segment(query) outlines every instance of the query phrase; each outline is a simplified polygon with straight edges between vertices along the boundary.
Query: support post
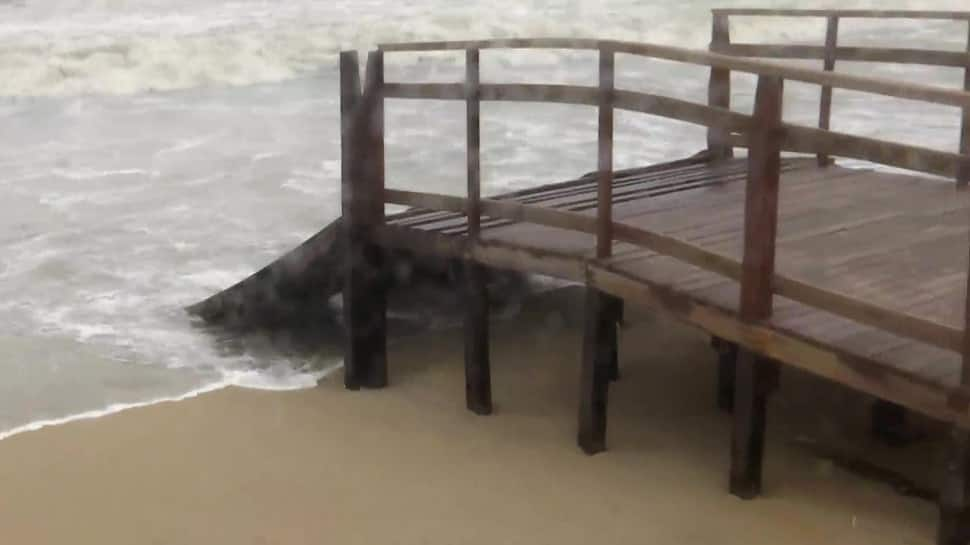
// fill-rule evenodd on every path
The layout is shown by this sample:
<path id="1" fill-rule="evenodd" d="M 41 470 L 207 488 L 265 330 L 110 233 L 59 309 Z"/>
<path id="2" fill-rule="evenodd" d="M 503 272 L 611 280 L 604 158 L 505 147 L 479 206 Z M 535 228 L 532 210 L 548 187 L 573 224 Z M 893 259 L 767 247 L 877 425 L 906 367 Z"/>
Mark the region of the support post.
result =
<path id="1" fill-rule="evenodd" d="M 380 52 L 369 53 L 364 93 L 360 92 L 359 63 L 355 52 L 342 52 L 340 56 L 342 133 L 342 198 L 343 228 L 346 249 L 343 294 L 343 308 L 346 331 L 345 356 L 345 386 L 353 391 L 362 387 L 379 388 L 387 385 L 386 336 L 386 280 L 384 276 L 382 250 L 373 242 L 373 228 L 384 222 L 383 203 L 384 172 L 383 143 L 383 60 Z"/>
<path id="2" fill-rule="evenodd" d="M 744 227 L 744 249 L 741 288 L 740 319 L 747 322 L 766 320 L 772 313 L 774 269 L 780 171 L 780 147 L 778 135 L 782 121 L 783 80 L 773 76 L 760 76 L 758 81 L 748 162 Z M 752 499 L 761 493 L 762 467 L 767 396 L 777 383 L 777 364 L 743 348 L 738 354 L 735 381 L 730 488 L 731 493 L 743 499 Z"/>
<path id="3" fill-rule="evenodd" d="M 825 45 L 824 70 L 829 72 L 834 71 L 836 60 L 838 31 L 839 25 L 839 17 L 834 15 L 827 18 L 827 27 Z M 819 128 L 827 130 L 830 129 L 833 90 L 831 86 L 822 86 L 820 98 L 819 123 Z M 831 164 L 831 159 L 827 154 L 819 153 L 817 156 L 818 166 L 826 166 Z"/>
<path id="4" fill-rule="evenodd" d="M 620 377 L 619 360 L 619 329 L 623 319 L 624 307 L 624 303 L 622 299 L 614 296 L 607 295 L 608 311 L 612 325 L 608 331 L 608 337 L 606 341 L 610 349 L 609 368 L 609 377 L 611 381 L 618 381 Z"/>
<path id="5" fill-rule="evenodd" d="M 492 401 L 489 344 L 489 304 L 486 286 L 486 274 L 482 266 L 467 260 L 464 267 L 465 315 L 464 325 L 465 345 L 465 365 L 466 405 L 469 410 L 480 415 L 487 415 L 492 413 Z"/>
<path id="6" fill-rule="evenodd" d="M 578 443 L 585 453 L 590 455 L 605 451 L 606 435 L 608 390 L 610 379 L 610 367 L 611 349 L 609 343 L 609 330 L 615 327 L 615 322 L 611 320 L 607 295 L 591 287 L 586 288 L 584 335 L 580 381 L 580 397 Z"/>
<path id="7" fill-rule="evenodd" d="M 709 106 L 727 109 L 731 108 L 731 71 L 725 68 L 711 67 L 708 91 L 708 102 Z M 708 150 L 712 158 L 716 160 L 729 158 L 733 157 L 733 149 L 731 145 L 728 131 L 719 128 L 709 127 L 707 133 Z M 730 44 L 730 23 L 728 14 L 714 13 L 712 24 L 712 38 L 709 48 L 712 52 L 720 52 L 723 47 Z"/>
<path id="8" fill-rule="evenodd" d="M 716 395 L 717 405 L 720 410 L 729 413 L 733 411 L 736 370 L 736 364 L 738 356 L 738 345 L 722 339 L 714 338 L 712 344 L 718 356 Z"/>
<path id="9" fill-rule="evenodd" d="M 939 504 L 940 518 L 937 539 L 938 545 L 967 545 L 970 541 L 970 432 L 955 425 L 951 425 L 948 442 L 941 489 L 939 495 Z M 970 386 L 970 266 L 968 266 L 968 289 L 965 310 L 965 320 L 962 359 L 961 386 Z"/>
<path id="10" fill-rule="evenodd" d="M 970 158 L 970 108 L 965 108 L 962 110 L 961 131 L 960 146 L 959 150 L 961 155 Z M 957 184 L 959 188 L 966 188 L 970 183 L 970 165 L 965 163 L 958 169 Z M 965 69 L 964 86 L 964 90 L 970 92 L 970 60 Z M 970 59 L 970 21 L 968 21 L 968 32 L 967 47 L 968 59 Z"/>
<path id="11" fill-rule="evenodd" d="M 465 299 L 464 333 L 465 337 L 465 375 L 466 405 L 469 410 L 480 415 L 492 414 L 492 404 L 489 341 L 489 304 L 487 290 L 487 274 L 482 266 L 467 258 L 464 262 L 463 284 Z M 480 80 L 479 49 L 468 49 L 466 53 L 466 77 L 465 82 L 466 102 L 467 206 L 468 242 L 473 245 L 480 239 Z"/>

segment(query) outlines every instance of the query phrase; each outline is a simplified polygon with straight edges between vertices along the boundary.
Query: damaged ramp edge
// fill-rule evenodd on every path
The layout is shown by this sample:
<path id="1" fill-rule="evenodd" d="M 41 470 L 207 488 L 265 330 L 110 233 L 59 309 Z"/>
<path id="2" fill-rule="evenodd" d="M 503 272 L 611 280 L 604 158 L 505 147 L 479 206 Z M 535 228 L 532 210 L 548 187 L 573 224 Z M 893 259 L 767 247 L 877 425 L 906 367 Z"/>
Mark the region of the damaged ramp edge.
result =
<path id="1" fill-rule="evenodd" d="M 283 256 L 236 284 L 204 300 L 185 308 L 188 313 L 202 318 L 205 322 L 233 326 L 271 327 L 284 324 L 295 319 L 310 318 L 315 314 L 321 317 L 327 314 L 327 300 L 340 291 L 341 281 L 339 257 L 342 253 L 340 236 L 341 220 L 337 219 Z"/>

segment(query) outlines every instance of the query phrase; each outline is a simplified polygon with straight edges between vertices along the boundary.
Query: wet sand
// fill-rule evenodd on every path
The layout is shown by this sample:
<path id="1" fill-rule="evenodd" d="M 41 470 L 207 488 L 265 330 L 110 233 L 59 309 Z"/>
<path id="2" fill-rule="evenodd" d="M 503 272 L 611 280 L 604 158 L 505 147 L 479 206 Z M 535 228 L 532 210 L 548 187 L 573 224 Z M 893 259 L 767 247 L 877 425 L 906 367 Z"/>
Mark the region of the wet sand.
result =
<path id="1" fill-rule="evenodd" d="M 786 369 L 781 392 L 771 403 L 764 497 L 747 503 L 727 494 L 730 417 L 714 409 L 714 356 L 704 335 L 660 318 L 637 312 L 621 332 L 621 381 L 611 389 L 608 452 L 590 458 L 582 454 L 574 443 L 578 383 L 580 298 L 567 291 L 530 303 L 520 316 L 493 325 L 493 384 L 496 413 L 482 418 L 464 411 L 461 336 L 454 331 L 429 332 L 392 341 L 390 351 L 392 387 L 381 391 L 344 392 L 339 372 L 312 389 L 288 393 L 227 389 L 177 403 L 163 404 L 19 435 L 0 442 L 0 537 L 5 544 L 444 544 L 818 544 L 932 544 L 937 511 L 931 502 L 898 494 L 888 483 L 851 472 L 817 452 L 833 451 L 874 461 L 930 489 L 937 461 L 936 441 L 896 451 L 875 446 L 865 435 L 865 398 Z"/>

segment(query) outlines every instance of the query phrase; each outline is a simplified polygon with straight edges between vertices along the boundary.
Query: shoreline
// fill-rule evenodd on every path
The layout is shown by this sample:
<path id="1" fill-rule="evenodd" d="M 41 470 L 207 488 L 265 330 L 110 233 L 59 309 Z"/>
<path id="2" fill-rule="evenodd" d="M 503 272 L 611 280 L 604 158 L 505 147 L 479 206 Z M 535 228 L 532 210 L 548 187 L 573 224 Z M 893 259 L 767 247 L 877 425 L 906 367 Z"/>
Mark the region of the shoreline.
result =
<path id="1" fill-rule="evenodd" d="M 927 455 L 934 455 L 933 441 L 902 450 L 881 449 L 857 433 L 864 426 L 865 399 L 807 376 L 787 372 L 770 409 L 764 497 L 746 503 L 726 493 L 730 419 L 714 407 L 714 355 L 703 335 L 660 317 L 636 312 L 621 333 L 621 380 L 612 387 L 607 452 L 588 458 L 575 445 L 575 411 L 581 329 L 578 289 L 530 301 L 517 318 L 493 322 L 494 415 L 482 418 L 464 410 L 461 336 L 442 330 L 396 339 L 390 347 L 391 386 L 383 390 L 345 392 L 339 371 L 314 388 L 285 392 L 225 388 L 176 403 L 163 403 L 20 434 L 0 442 L 0 525 L 9 541 L 36 544 L 74 542 L 119 545 L 130 543 L 442 543 L 635 543 L 775 543 L 797 545 L 821 542 L 931 544 L 937 515 L 933 503 L 897 494 L 890 486 L 843 470 L 838 463 L 814 455 L 804 442 L 862 455 L 924 484 Z"/>

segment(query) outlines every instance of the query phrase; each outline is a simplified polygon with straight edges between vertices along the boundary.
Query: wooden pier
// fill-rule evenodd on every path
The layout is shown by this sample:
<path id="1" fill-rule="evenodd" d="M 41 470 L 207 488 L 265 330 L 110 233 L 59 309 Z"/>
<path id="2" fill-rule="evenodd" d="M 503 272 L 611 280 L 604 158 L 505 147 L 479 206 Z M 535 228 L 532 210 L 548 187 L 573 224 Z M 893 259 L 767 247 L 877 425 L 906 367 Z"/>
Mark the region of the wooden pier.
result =
<path id="1" fill-rule="evenodd" d="M 940 544 L 970 543 L 970 337 L 967 294 L 970 235 L 970 53 L 838 46 L 839 19 L 884 17 L 970 21 L 970 13 L 803 10 L 715 10 L 711 52 L 620 41 L 545 39 L 389 44 L 369 53 L 363 85 L 355 52 L 341 53 L 341 109 L 343 116 L 343 230 L 343 297 L 348 336 L 345 384 L 350 388 L 386 386 L 388 379 L 385 317 L 387 288 L 382 275 L 395 251 L 463 264 L 459 291 L 465 299 L 467 408 L 481 414 L 491 413 L 486 272 L 496 269 L 548 275 L 585 284 L 587 291 L 577 442 L 588 454 L 605 450 L 609 382 L 616 378 L 616 323 L 625 304 L 661 310 L 710 332 L 721 352 L 719 403 L 733 408 L 730 489 L 737 497 L 754 498 L 761 490 L 766 401 L 785 366 L 792 366 L 953 425 L 940 502 Z M 585 105 L 599 110 L 598 171 L 571 181 L 488 199 L 480 195 L 480 102 L 515 101 Z M 383 103 L 396 99 L 463 100 L 467 113 L 467 197 L 385 188 Z M 962 119 L 958 153 L 840 133 L 830 129 L 832 93 L 843 89 L 948 106 Z M 613 168 L 613 118 L 618 109 L 707 126 L 707 149 L 695 156 L 645 168 L 620 171 Z M 481 50 L 533 48 L 597 51 L 599 58 L 598 86 L 482 83 L 478 74 Z M 710 67 L 709 103 L 615 88 L 615 72 L 622 55 L 659 59 Z M 748 15 L 822 17 L 828 22 L 824 46 L 731 43 L 728 19 Z M 461 83 L 399 83 L 384 81 L 383 58 L 402 51 L 465 51 L 466 77 Z M 957 66 L 966 72 L 965 91 L 834 73 L 838 60 Z M 782 119 L 785 81 L 821 86 L 819 126 L 801 126 Z M 757 76 L 756 102 L 752 114 L 731 110 L 731 72 Z M 793 67 L 748 57 L 819 59 L 824 70 Z M 853 158 L 909 172 L 841 167 L 832 158 Z M 414 207 L 403 215 L 384 217 L 385 203 Z M 747 148 L 745 158 L 734 158 L 736 148 Z"/>

